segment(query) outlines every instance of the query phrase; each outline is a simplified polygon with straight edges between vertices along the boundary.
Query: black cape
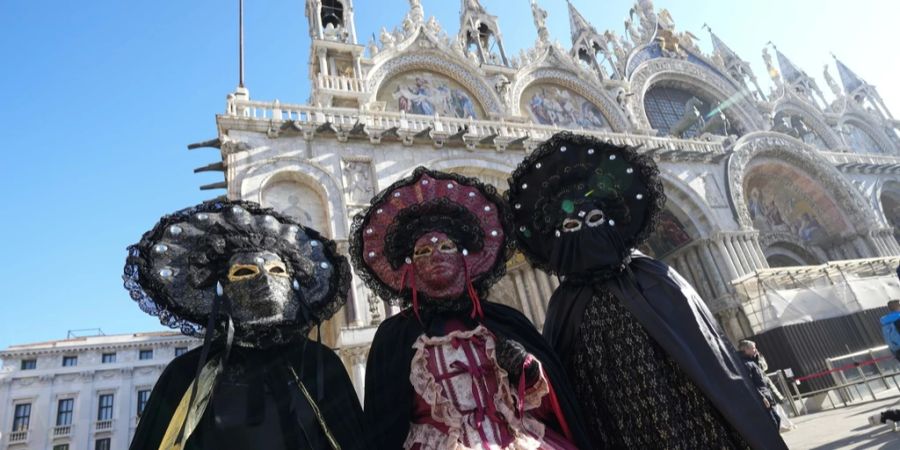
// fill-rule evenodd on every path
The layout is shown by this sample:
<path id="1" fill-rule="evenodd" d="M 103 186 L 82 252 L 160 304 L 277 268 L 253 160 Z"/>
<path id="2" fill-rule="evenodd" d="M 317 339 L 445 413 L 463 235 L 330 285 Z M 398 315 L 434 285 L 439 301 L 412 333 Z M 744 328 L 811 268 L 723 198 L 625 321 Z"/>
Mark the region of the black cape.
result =
<path id="1" fill-rule="evenodd" d="M 649 334 L 673 359 L 707 397 L 724 417 L 754 449 L 774 450 L 787 448 L 773 424 L 755 388 L 751 385 L 743 363 L 737 357 L 733 347 L 724 336 L 707 306 L 687 281 L 660 261 L 635 253 L 628 267 L 630 271 L 595 284 L 564 281 L 554 293 L 549 303 L 543 334 L 562 358 L 567 357 L 577 341 L 577 335 L 586 307 L 593 297 L 594 289 L 609 289 L 633 315 Z"/>
<path id="2" fill-rule="evenodd" d="M 331 449 L 309 405 L 292 381 L 293 377 L 286 366 L 291 365 L 314 400 L 322 390 L 323 397 L 317 404 L 333 436 L 344 450 L 369 448 L 363 440 L 363 416 L 356 393 L 341 361 L 332 350 L 316 342 L 304 339 L 288 346 L 263 350 L 234 347 L 231 351 L 224 374 L 220 375 L 211 400 L 198 426 L 185 444 L 184 449 L 234 450 Z M 131 444 L 130 450 L 158 450 L 172 416 L 195 376 L 201 347 L 173 359 L 157 381 L 142 415 Z M 318 361 L 320 356 L 324 385 L 319 384 Z M 223 351 L 220 343 L 214 343 L 210 354 Z"/>
<path id="3" fill-rule="evenodd" d="M 372 449 L 393 450 L 401 448 L 408 434 L 415 393 L 410 381 L 411 362 L 415 352 L 412 346 L 417 338 L 426 331 L 409 309 L 386 320 L 379 326 L 371 346 L 366 367 L 365 412 L 368 440 Z M 508 306 L 482 300 L 481 304 L 486 318 L 481 322 L 493 334 L 520 342 L 526 350 L 539 360 L 552 385 L 562 412 L 571 432 L 574 443 L 581 448 L 590 448 L 586 432 L 580 420 L 577 401 L 568 384 L 568 379 L 561 364 L 551 348 L 529 320 L 520 312 Z M 423 321 L 428 323 L 429 319 L 423 314 Z M 463 314 L 462 320 L 468 319 L 468 314 Z M 559 427 L 554 428 L 564 435 Z"/>

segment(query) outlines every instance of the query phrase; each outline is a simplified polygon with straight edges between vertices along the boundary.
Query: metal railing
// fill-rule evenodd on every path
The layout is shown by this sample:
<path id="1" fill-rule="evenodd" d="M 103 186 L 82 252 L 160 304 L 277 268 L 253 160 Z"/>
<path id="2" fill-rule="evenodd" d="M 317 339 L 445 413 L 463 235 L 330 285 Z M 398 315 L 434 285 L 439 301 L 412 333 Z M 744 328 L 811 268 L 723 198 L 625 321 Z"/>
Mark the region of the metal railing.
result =
<path id="1" fill-rule="evenodd" d="M 806 403 L 813 398 L 823 396 L 823 405 L 826 400 L 832 410 L 865 401 L 872 401 L 900 395 L 900 368 L 895 357 L 887 350 L 886 345 L 826 360 L 827 370 L 813 374 L 790 379 L 782 369 L 768 375 L 779 387 L 782 393 L 786 393 L 788 409 L 796 416 L 811 413 Z M 833 386 L 801 393 L 799 387 L 803 381 L 827 376 L 831 376 L 835 382 Z"/>

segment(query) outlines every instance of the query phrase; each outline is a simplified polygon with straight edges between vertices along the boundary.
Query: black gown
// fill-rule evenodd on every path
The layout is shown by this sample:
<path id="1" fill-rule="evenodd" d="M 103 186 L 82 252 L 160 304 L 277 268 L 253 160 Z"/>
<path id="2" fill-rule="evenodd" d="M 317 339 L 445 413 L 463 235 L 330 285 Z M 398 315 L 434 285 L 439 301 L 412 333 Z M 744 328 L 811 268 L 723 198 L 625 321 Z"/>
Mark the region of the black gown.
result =
<path id="1" fill-rule="evenodd" d="M 625 271 L 589 282 L 572 279 L 565 280 L 554 293 L 549 304 L 544 333 L 568 368 L 595 445 L 612 448 L 747 448 L 774 450 L 787 448 L 764 408 L 761 398 L 749 383 L 745 368 L 720 330 L 712 314 L 690 285 L 663 263 L 636 253 Z"/>
<path id="2" fill-rule="evenodd" d="M 332 434 L 342 449 L 368 449 L 364 442 L 363 417 L 356 393 L 340 360 L 332 350 L 313 341 L 298 338 L 298 342 L 265 350 L 234 347 L 214 389 L 212 398 L 199 424 L 184 446 L 184 450 L 268 450 L 331 449 L 310 405 L 294 383 L 294 378 L 288 367 L 292 367 L 312 397 L 323 396 L 316 403 Z M 174 359 L 165 370 L 154 387 L 130 446 L 131 450 L 157 450 L 176 409 L 195 377 L 201 349 L 198 348 Z M 214 343 L 210 354 L 222 351 L 221 344 Z"/>
<path id="3" fill-rule="evenodd" d="M 365 412 L 369 449 L 392 450 L 401 448 L 409 432 L 411 414 L 413 409 L 415 393 L 410 381 L 411 362 L 415 352 L 412 345 L 427 330 L 408 309 L 386 320 L 380 325 L 373 340 L 366 368 Z M 534 326 L 521 312 L 504 305 L 483 300 L 481 303 L 485 318 L 481 323 L 495 335 L 521 343 L 526 350 L 539 360 L 555 392 L 560 408 L 572 434 L 572 442 L 580 448 L 591 448 L 588 435 L 582 424 L 577 400 L 569 387 L 564 369 L 552 350 Z M 422 318 L 430 331 L 433 321 L 447 318 L 432 318 L 423 313 Z M 456 313 L 456 319 L 463 321 L 469 320 L 467 313 Z"/>

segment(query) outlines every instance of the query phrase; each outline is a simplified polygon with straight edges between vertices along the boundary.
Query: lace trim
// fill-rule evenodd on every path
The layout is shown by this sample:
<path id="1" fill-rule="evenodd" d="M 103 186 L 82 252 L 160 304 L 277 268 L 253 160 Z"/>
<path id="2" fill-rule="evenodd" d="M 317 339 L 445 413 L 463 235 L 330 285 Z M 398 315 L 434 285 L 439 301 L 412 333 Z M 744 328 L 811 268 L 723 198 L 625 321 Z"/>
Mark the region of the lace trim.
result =
<path id="1" fill-rule="evenodd" d="M 527 413 L 521 419 L 516 416 L 517 393 L 511 387 L 507 372 L 497 364 L 495 336 L 484 327 L 480 325 L 472 330 L 466 331 L 454 331 L 443 336 L 430 337 L 422 334 L 412 346 L 416 351 L 411 364 L 410 380 L 414 389 L 431 408 L 431 418 L 449 428 L 446 434 L 426 424 L 411 424 L 410 433 L 405 444 L 406 449 L 417 443 L 423 448 L 467 448 L 458 443 L 463 431 L 463 417 L 445 394 L 442 385 L 435 380 L 434 376 L 428 369 L 426 347 L 432 346 L 451 345 L 454 339 L 468 340 L 476 336 L 482 337 L 485 342 L 485 350 L 497 380 L 498 390 L 493 395 L 493 402 L 499 416 L 505 421 L 514 437 L 513 441 L 508 448 L 524 449 L 539 448 L 545 432 L 545 425 Z M 534 409 L 541 405 L 543 397 L 549 393 L 549 386 L 542 370 L 540 380 L 526 391 L 524 402 L 526 411 Z M 443 442 L 440 447 L 432 447 L 433 443 L 439 441 Z"/>

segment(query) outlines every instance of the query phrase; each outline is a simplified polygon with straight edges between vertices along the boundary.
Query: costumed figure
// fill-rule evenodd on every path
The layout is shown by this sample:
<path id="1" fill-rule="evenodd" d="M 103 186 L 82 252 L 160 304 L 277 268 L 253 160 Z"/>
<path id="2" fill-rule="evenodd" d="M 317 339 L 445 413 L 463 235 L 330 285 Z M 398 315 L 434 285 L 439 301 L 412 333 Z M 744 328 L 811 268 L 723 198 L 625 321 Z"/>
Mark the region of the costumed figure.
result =
<path id="1" fill-rule="evenodd" d="M 550 299 L 543 333 L 558 353 L 567 370 L 582 407 L 595 446 L 608 448 L 733 449 L 750 447 L 769 450 L 786 448 L 755 390 L 747 380 L 746 371 L 701 298 L 681 276 L 665 264 L 632 250 L 647 238 L 663 208 L 665 199 L 657 168 L 651 159 L 630 148 L 616 146 L 588 137 L 559 132 L 524 160 L 509 180 L 508 199 L 514 214 L 518 247 L 534 266 L 558 275 L 562 282 Z"/>
<path id="2" fill-rule="evenodd" d="M 375 335 L 366 367 L 365 412 L 371 449 L 574 449 L 586 441 L 576 411 L 577 404 L 566 383 L 561 364 L 533 325 L 518 310 L 485 300 L 489 287 L 501 278 L 512 249 L 510 214 L 494 188 L 473 179 L 418 167 L 411 176 L 393 184 L 374 198 L 369 209 L 355 217 L 351 240 L 351 257 L 360 277 L 384 300 L 397 302 L 406 309 L 382 322 Z"/>
<path id="3" fill-rule="evenodd" d="M 203 345 L 174 359 L 163 372 L 151 394 L 131 443 L 131 450 L 156 449 L 365 449 L 362 409 L 342 363 L 335 353 L 307 336 L 311 329 L 330 317 L 345 303 L 350 281 L 349 265 L 332 241 L 282 215 L 251 202 L 212 201 L 165 216 L 131 248 L 125 266 L 124 284 L 141 309 L 189 336 L 203 336 Z"/>

